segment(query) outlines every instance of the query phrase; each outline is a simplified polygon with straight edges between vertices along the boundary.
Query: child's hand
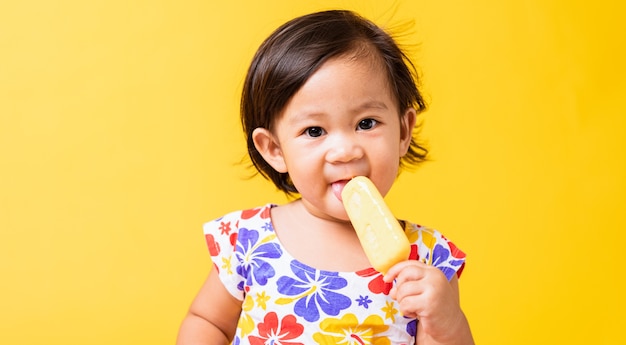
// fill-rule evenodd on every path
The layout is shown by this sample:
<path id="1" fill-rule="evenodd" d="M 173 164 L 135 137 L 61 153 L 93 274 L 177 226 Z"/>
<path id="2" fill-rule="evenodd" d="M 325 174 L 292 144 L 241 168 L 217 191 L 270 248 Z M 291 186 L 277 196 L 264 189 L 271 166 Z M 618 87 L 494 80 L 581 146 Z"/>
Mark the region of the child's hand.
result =
<path id="1" fill-rule="evenodd" d="M 409 260 L 397 264 L 390 268 L 384 278 L 386 282 L 396 281 L 389 295 L 398 302 L 400 311 L 404 316 L 417 318 L 419 330 L 425 333 L 420 335 L 418 330 L 418 338 L 425 336 L 441 343 L 458 343 L 459 337 L 464 338 L 465 330 L 469 331 L 469 325 L 460 307 L 459 300 L 458 284 L 456 275 L 450 283 L 445 276 L 438 268 L 413 260 Z"/>

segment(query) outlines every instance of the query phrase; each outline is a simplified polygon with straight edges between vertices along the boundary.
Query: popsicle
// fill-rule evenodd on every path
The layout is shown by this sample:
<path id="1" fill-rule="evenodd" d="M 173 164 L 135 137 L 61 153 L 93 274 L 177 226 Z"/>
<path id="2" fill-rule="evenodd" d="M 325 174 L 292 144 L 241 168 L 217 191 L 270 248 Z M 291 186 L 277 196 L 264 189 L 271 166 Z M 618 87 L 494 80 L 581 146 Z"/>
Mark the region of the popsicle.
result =
<path id="1" fill-rule="evenodd" d="M 364 176 L 357 176 L 350 180 L 345 186 L 342 192 L 342 202 L 364 250 L 373 268 L 380 272 L 385 274 L 389 268 L 397 263 L 408 259 L 410 252 L 410 244 L 401 226 L 384 201 L 382 196 L 370 179 Z"/>

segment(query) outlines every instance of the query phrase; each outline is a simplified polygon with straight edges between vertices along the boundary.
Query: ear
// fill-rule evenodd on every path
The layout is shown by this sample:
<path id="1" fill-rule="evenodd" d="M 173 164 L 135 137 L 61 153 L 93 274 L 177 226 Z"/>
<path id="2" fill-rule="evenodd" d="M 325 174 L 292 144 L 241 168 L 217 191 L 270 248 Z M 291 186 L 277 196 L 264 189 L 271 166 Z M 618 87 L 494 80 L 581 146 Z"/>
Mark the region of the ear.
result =
<path id="1" fill-rule="evenodd" d="M 268 164 L 273 168 L 280 173 L 286 173 L 287 170 L 283 154 L 278 141 L 274 135 L 267 129 L 259 127 L 255 129 L 252 134 L 252 139 L 257 150 Z"/>
<path id="2" fill-rule="evenodd" d="M 400 156 L 403 156 L 407 153 L 413 138 L 413 130 L 416 124 L 417 113 L 414 108 L 408 108 L 404 114 L 400 119 Z"/>

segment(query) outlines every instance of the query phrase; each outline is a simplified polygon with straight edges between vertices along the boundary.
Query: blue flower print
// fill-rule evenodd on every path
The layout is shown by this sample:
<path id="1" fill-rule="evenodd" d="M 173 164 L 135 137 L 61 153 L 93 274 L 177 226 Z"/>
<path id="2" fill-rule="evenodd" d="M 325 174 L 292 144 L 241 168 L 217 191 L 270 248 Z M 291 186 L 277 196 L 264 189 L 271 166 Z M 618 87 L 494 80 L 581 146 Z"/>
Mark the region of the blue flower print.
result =
<path id="1" fill-rule="evenodd" d="M 240 228 L 236 248 L 236 252 L 237 258 L 241 264 L 237 266 L 236 270 L 238 274 L 245 278 L 247 285 L 252 285 L 254 280 L 261 285 L 266 285 L 269 278 L 275 276 L 275 271 L 271 264 L 265 259 L 274 259 L 278 258 L 283 254 L 280 248 L 269 242 L 276 235 L 272 233 L 259 241 L 259 232 L 256 230 L 249 230 L 245 228 Z M 243 282 L 238 285 L 239 290 L 243 290 Z"/>
<path id="2" fill-rule="evenodd" d="M 299 316 L 310 322 L 314 322 L 320 320 L 320 310 L 326 314 L 332 316 L 336 316 L 343 310 L 349 307 L 352 303 L 350 298 L 335 291 L 342 289 L 347 286 L 347 281 L 335 272 L 328 272 L 313 269 L 294 260 L 290 265 L 292 271 L 296 277 L 283 276 L 278 279 L 277 284 L 278 290 L 281 294 L 294 297 L 286 297 L 277 299 L 275 303 L 282 304 L 289 304 L 295 301 L 294 308 L 294 313 Z"/>
<path id="3" fill-rule="evenodd" d="M 406 330 L 409 335 L 413 337 L 415 337 L 417 333 L 417 323 L 418 323 L 417 319 L 412 319 L 414 320 L 409 321 L 407 325 L 406 326 Z"/>
<path id="4" fill-rule="evenodd" d="M 447 261 L 450 257 L 450 250 L 447 248 L 439 244 L 437 244 L 433 250 L 433 265 L 441 270 L 447 278 L 449 280 L 451 280 L 458 268 L 464 261 L 462 260 L 453 260 Z"/>
<path id="5" fill-rule="evenodd" d="M 369 303 L 370 303 L 374 302 L 368 297 L 370 296 L 363 296 L 359 295 L 359 298 L 355 300 L 359 304 L 357 305 L 362 306 L 366 309 L 370 308 L 369 307 Z"/>
<path id="6" fill-rule="evenodd" d="M 266 222 L 262 227 L 263 230 L 267 232 L 268 231 L 273 231 L 273 226 L 271 222 Z"/>

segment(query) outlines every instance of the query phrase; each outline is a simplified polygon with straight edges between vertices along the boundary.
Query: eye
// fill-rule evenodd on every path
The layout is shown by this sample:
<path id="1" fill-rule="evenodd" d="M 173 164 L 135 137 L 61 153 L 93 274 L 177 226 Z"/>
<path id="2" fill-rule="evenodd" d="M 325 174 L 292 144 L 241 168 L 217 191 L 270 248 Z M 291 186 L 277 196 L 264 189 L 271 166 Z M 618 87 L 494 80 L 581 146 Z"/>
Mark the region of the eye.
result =
<path id="1" fill-rule="evenodd" d="M 304 134 L 305 134 L 310 137 L 318 137 L 322 136 L 325 132 L 321 127 L 310 127 L 306 129 L 305 128 Z"/>
<path id="2" fill-rule="evenodd" d="M 378 122 L 376 120 L 367 118 L 369 119 L 364 119 L 359 122 L 358 125 L 358 129 L 363 130 L 369 130 L 376 126 L 376 125 Z"/>

